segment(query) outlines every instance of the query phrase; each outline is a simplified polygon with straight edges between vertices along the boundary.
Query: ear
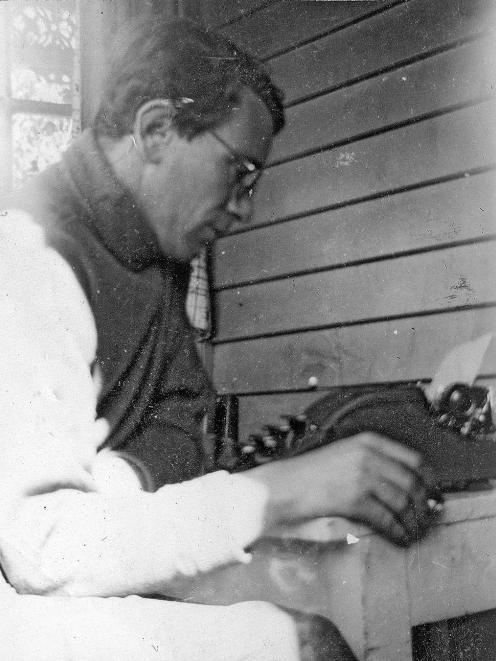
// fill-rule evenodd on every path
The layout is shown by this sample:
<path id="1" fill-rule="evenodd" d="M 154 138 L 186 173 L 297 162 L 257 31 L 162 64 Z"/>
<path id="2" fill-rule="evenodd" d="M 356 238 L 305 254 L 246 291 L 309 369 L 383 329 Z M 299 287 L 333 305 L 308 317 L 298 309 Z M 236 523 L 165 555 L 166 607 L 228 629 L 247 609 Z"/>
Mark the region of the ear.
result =
<path id="1" fill-rule="evenodd" d="M 156 163 L 161 161 L 164 148 L 170 140 L 172 123 L 177 111 L 173 101 L 166 99 L 154 99 L 147 102 L 140 107 L 136 115 L 133 132 L 134 142 L 145 160 Z"/>

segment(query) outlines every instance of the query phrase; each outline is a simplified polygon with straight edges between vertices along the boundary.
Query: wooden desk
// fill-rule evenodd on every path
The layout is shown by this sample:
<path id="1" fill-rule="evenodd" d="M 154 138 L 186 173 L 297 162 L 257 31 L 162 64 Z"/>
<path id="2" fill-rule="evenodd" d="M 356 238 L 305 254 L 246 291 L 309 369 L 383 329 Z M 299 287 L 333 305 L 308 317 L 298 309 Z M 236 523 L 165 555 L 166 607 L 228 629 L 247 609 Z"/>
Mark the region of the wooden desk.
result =
<path id="1" fill-rule="evenodd" d="M 297 527 L 279 530 L 257 543 L 253 550 L 253 561 L 247 566 L 232 566 L 207 576 L 191 590 L 190 598 L 201 603 L 226 604 L 244 600 L 265 600 L 324 615 L 336 623 L 359 658 L 368 661 L 408 661 L 412 659 L 411 628 L 416 625 L 496 608 L 496 489 L 488 491 L 452 495 L 448 497 L 444 514 L 425 540 L 406 550 L 397 549 L 367 528 L 339 519 L 318 519 Z"/>

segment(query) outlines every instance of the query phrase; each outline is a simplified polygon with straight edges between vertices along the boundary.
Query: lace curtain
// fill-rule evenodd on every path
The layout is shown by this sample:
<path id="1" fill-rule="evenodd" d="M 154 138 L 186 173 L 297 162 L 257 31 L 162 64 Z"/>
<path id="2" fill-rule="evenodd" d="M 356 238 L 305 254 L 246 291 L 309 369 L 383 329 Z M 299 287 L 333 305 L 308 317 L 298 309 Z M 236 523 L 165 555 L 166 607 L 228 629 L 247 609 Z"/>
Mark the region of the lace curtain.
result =
<path id="1" fill-rule="evenodd" d="M 1 4 L 2 20 L 6 30 L 5 37 L 2 44 L 3 54 L 1 65 L 3 69 L 4 93 L 6 99 L 8 130 L 3 138 L 9 159 L 9 182 L 6 188 L 17 188 L 27 179 L 57 160 L 70 142 L 75 121 L 79 124 L 79 109 L 73 106 L 73 99 L 76 82 L 74 75 L 77 70 L 74 62 L 77 51 L 77 0 L 46 0 L 42 3 L 23 0 L 10 0 Z"/>

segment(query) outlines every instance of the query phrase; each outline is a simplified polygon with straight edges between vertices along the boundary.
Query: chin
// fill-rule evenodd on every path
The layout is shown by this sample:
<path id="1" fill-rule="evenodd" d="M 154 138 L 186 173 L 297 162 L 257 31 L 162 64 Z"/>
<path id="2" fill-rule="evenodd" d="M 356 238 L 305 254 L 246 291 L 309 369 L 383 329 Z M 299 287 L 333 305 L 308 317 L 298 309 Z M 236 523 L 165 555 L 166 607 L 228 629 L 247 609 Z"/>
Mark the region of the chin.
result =
<path id="1" fill-rule="evenodd" d="M 200 241 L 196 240 L 191 242 L 184 250 L 182 259 L 185 261 L 190 261 L 201 253 L 202 249 L 208 245 L 208 241 Z"/>
<path id="2" fill-rule="evenodd" d="M 196 248 L 195 250 L 191 250 L 180 252 L 178 252 L 174 255 L 169 255 L 178 261 L 188 263 L 197 256 L 198 256 L 202 248 Z"/>

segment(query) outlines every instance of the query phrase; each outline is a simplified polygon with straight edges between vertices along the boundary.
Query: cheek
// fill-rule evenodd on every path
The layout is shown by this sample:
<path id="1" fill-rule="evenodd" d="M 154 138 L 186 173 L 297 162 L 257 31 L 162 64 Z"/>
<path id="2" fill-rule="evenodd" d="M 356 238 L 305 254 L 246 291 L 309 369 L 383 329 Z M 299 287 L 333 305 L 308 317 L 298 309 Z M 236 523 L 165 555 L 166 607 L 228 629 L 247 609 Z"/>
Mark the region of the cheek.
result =
<path id="1" fill-rule="evenodd" d="M 190 181 L 189 196 L 196 201 L 199 206 L 205 206 L 209 208 L 223 205 L 229 197 L 230 181 L 230 175 L 229 168 L 224 164 L 216 164 L 198 163 L 194 170 Z"/>

